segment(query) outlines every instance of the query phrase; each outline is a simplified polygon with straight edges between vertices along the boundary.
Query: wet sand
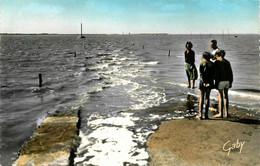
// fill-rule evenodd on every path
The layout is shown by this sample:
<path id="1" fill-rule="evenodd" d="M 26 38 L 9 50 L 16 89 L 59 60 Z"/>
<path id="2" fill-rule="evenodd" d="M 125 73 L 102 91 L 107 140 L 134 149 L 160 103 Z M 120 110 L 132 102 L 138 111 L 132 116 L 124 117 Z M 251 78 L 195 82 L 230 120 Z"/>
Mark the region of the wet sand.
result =
<path id="1" fill-rule="evenodd" d="M 241 165 L 260 165 L 260 132 L 259 117 L 248 113 L 244 110 L 232 107 L 230 107 L 230 112 L 231 118 L 227 119 L 212 119 L 213 112 L 210 112 L 210 116 L 211 120 L 198 120 L 193 118 L 189 118 L 164 122 L 154 134 L 150 138 L 148 142 L 148 151 L 151 158 L 150 166 L 180 166 L 199 165 L 212 166 L 225 165 L 229 166 L 234 165 L 238 166 Z M 156 110 L 154 113 L 161 114 L 168 113 L 176 109 L 176 107 L 186 109 L 185 106 L 174 106 L 163 109 Z"/>

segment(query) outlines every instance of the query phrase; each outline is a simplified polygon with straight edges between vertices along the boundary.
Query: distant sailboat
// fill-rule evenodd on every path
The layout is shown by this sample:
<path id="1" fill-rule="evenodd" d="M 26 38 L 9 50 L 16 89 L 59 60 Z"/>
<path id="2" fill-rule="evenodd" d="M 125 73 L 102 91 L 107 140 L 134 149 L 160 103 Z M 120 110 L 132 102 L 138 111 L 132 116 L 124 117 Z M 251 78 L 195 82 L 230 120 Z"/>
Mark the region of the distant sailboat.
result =
<path id="1" fill-rule="evenodd" d="M 84 38 L 86 37 L 82 35 L 82 22 L 81 25 L 81 36 L 78 38 Z"/>

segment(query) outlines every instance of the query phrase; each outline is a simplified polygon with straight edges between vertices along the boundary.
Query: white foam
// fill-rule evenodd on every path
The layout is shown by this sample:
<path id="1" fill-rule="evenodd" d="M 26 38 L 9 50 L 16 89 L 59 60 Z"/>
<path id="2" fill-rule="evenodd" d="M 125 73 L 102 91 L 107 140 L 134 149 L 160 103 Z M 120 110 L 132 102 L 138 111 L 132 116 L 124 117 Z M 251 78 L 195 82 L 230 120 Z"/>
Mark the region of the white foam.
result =
<path id="1" fill-rule="evenodd" d="M 157 61 L 151 61 L 149 62 L 139 62 L 139 64 L 146 65 L 156 65 L 160 63 Z"/>
<path id="2" fill-rule="evenodd" d="M 242 97 L 245 98 L 247 98 L 248 100 L 248 98 L 256 100 L 260 100 L 260 94 L 256 94 L 248 92 L 240 92 L 231 90 L 230 89 L 229 94 Z"/>
<path id="3" fill-rule="evenodd" d="M 88 154 L 90 156 L 95 156 L 95 157 L 86 162 L 83 163 L 86 164 L 90 164 L 102 166 L 103 165 L 116 165 L 123 165 L 123 162 L 128 161 L 130 157 L 129 153 L 134 146 L 136 146 L 136 143 L 132 142 L 131 135 L 132 137 L 132 132 L 129 131 L 124 128 L 112 127 L 101 127 L 99 128 L 89 135 L 87 137 L 96 139 L 95 140 L 95 144 L 91 146 L 91 150 L 90 148 Z"/>
<path id="4" fill-rule="evenodd" d="M 165 120 L 171 120 L 182 119 L 185 117 L 181 116 L 176 117 L 170 114 L 158 115 L 150 114 L 149 117 L 149 119 L 154 120 L 160 120 L 158 121 Z"/>
<path id="5" fill-rule="evenodd" d="M 88 93 L 91 94 L 99 92 L 101 92 L 103 90 L 102 86 L 103 88 L 103 84 L 99 84 L 94 87 L 92 88 L 91 89 Z"/>
<path id="6" fill-rule="evenodd" d="M 183 83 L 169 82 L 165 82 L 165 83 L 177 86 L 184 87 L 186 88 L 187 86 L 188 85 Z"/>
<path id="7" fill-rule="evenodd" d="M 161 103 L 167 102 L 166 101 L 166 96 L 164 92 L 156 87 L 150 87 L 147 85 L 140 85 L 139 83 L 131 81 L 133 78 L 140 77 L 144 77 L 148 78 L 148 76 L 139 73 L 144 66 L 149 65 L 156 65 L 160 62 L 156 61 L 144 62 L 139 62 L 134 60 L 130 57 L 121 57 L 117 54 L 115 55 L 111 55 L 113 56 L 112 60 L 109 61 L 105 61 L 101 59 L 99 62 L 101 62 L 91 69 L 107 69 L 107 71 L 105 71 L 99 72 L 99 75 L 111 80 L 110 83 L 111 87 L 115 86 L 126 85 L 132 88 L 132 89 L 127 92 L 130 96 L 132 100 L 136 102 L 137 103 L 130 108 L 131 109 L 135 110 L 139 109 L 143 109 L 148 108 L 153 106 L 157 106 Z M 99 92 L 103 89 L 99 89 L 92 91 L 88 92 L 90 93 Z M 119 64 L 119 66 L 115 65 L 108 65 L 112 63 L 113 64 Z M 111 59 L 111 56 L 107 56 L 106 59 L 109 58 Z M 154 82 L 155 84 L 155 80 L 150 80 Z"/>
<path id="8" fill-rule="evenodd" d="M 149 156 L 144 148 L 138 148 L 138 145 L 135 140 L 143 141 L 141 142 L 145 143 L 147 135 L 139 133 L 135 134 L 126 128 L 135 125 L 133 120 L 140 120 L 136 117 L 132 117 L 133 113 L 120 113 L 118 116 L 114 117 L 105 118 L 99 115 L 92 115 L 89 119 L 88 126 L 95 130 L 89 134 L 85 134 L 80 130 L 81 143 L 77 151 L 77 155 L 75 159 L 75 165 L 88 165 L 111 166 L 121 166 L 125 163 L 131 163 L 140 165 L 147 165 Z"/>
<path id="9" fill-rule="evenodd" d="M 130 94 L 131 99 L 137 102 L 140 102 L 137 104 L 135 104 L 130 107 L 130 109 L 135 110 L 150 108 L 151 107 L 161 105 L 159 104 L 167 102 L 166 98 L 166 94 L 164 93 L 164 89 L 157 87 L 147 85 L 143 85 L 136 83 L 134 83 L 134 88 L 128 91 L 129 96 Z"/>
<path id="10" fill-rule="evenodd" d="M 148 165 L 149 154 L 146 151 L 145 146 L 148 136 L 154 132 L 152 131 L 158 129 L 158 125 L 153 124 L 147 128 L 147 126 L 138 128 L 136 125 L 136 121 L 140 121 L 140 118 L 134 117 L 132 113 L 128 113 L 124 112 L 117 115 L 111 115 L 103 116 L 96 114 L 90 116 L 87 123 L 88 133 L 84 133 L 80 130 L 80 136 L 82 139 L 81 143 L 77 151 L 77 155 L 75 159 L 75 165 L 92 165 L 121 166 L 127 163 L 142 165 Z M 126 85 L 127 89 L 126 91 L 130 98 L 132 103 L 133 103 L 130 109 L 145 109 L 150 107 L 157 106 L 162 103 L 167 102 L 166 98 L 165 89 L 136 82 L 135 79 L 144 78 L 156 84 L 156 81 L 151 79 L 147 74 L 141 73 L 143 68 L 148 65 L 156 65 L 160 62 L 155 61 L 147 62 L 140 62 L 136 61 L 129 56 L 127 58 L 116 55 L 109 55 L 104 59 L 99 61 L 93 69 L 101 70 L 105 69 L 107 70 L 98 72 L 98 75 L 109 80 L 110 86 L 115 86 Z M 163 115 L 165 116 L 146 117 L 149 122 L 168 118 L 169 119 L 175 119 L 170 115 Z M 101 85 L 97 84 L 90 92 L 96 92 Z"/>
<path id="11" fill-rule="evenodd" d="M 38 127 L 42 124 L 45 119 L 47 115 L 46 115 L 39 117 L 37 120 L 37 127 Z"/>
<path id="12" fill-rule="evenodd" d="M 130 116 L 133 114 L 127 113 L 121 113 L 122 117 L 114 117 L 103 119 L 99 119 L 88 122 L 89 127 L 90 126 L 92 125 L 101 126 L 105 124 L 108 124 L 116 126 L 121 126 L 125 127 L 134 126 L 134 123 Z M 137 119 L 135 118 L 135 120 L 139 120 Z"/>

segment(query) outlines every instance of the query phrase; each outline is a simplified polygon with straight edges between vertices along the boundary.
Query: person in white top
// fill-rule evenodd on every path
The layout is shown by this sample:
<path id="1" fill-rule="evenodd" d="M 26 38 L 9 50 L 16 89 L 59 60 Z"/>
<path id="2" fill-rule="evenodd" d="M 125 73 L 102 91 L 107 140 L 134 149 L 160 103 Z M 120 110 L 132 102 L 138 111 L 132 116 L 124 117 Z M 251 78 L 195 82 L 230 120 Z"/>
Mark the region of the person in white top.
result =
<path id="1" fill-rule="evenodd" d="M 215 62 L 216 60 L 216 56 L 215 55 L 216 51 L 220 50 L 219 49 L 217 45 L 217 41 L 215 40 L 211 40 L 210 47 L 212 51 L 211 56 L 211 58 L 210 58 L 212 62 Z"/>
<path id="2" fill-rule="evenodd" d="M 217 45 L 217 40 L 213 39 L 215 40 L 211 40 L 210 44 L 210 48 L 212 51 L 210 57 L 210 61 L 214 63 L 215 63 L 216 59 L 216 55 L 215 55 L 218 50 L 220 50 Z M 211 108 L 210 110 L 216 112 L 219 110 L 215 108 Z M 219 98 L 219 94 L 218 92 L 218 96 Z"/>

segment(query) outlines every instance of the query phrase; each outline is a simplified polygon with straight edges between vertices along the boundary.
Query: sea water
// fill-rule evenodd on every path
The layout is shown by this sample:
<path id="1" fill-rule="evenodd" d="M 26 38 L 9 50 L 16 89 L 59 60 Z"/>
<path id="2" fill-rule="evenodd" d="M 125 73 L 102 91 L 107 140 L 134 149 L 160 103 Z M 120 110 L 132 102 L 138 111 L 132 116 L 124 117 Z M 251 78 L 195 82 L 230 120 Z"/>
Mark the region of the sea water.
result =
<path id="1" fill-rule="evenodd" d="M 130 164 L 147 165 L 149 158 L 146 148 L 147 138 L 157 129 L 160 122 L 166 120 L 183 118 L 185 116 L 196 116 L 196 111 L 192 114 L 186 115 L 177 110 L 173 114 L 159 115 L 151 114 L 150 110 L 154 107 L 184 103 L 189 94 L 198 97 L 199 89 L 186 89 L 187 78 L 184 68 L 184 53 L 186 41 L 192 41 L 194 46 L 196 66 L 199 67 L 201 56 L 204 51 L 210 51 L 209 45 L 212 39 L 216 39 L 220 48 L 226 50 L 226 57 L 232 65 L 234 77 L 233 88 L 229 91 L 230 97 L 230 104 L 245 108 L 249 111 L 256 114 L 260 114 L 259 51 L 259 35 L 237 35 L 238 37 L 231 35 L 186 35 L 149 34 L 145 35 L 85 35 L 86 39 L 78 39 L 78 35 L 1 35 L 0 75 L 1 86 L 0 97 L 0 126 L 1 136 L 0 165 L 11 165 L 17 158 L 18 151 L 24 143 L 30 139 L 36 127 L 40 125 L 48 113 L 63 112 L 77 108 L 81 110 L 81 121 L 80 132 L 81 142 L 76 154 L 74 165 L 117 165 Z M 42 74 L 43 86 L 39 87 L 38 74 Z M 214 89 L 211 94 L 211 100 L 215 100 L 218 94 Z M 198 87 L 198 80 L 195 86 Z"/>

